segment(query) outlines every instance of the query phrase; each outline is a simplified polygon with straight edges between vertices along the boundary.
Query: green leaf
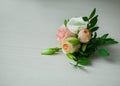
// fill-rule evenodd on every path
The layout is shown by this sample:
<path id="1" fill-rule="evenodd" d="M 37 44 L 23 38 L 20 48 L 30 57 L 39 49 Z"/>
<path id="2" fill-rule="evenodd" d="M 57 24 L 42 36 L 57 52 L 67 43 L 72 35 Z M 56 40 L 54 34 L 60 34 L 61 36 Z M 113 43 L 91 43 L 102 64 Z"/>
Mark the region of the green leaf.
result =
<path id="1" fill-rule="evenodd" d="M 87 29 L 90 29 L 90 24 L 88 22 L 87 26 Z"/>
<path id="2" fill-rule="evenodd" d="M 69 42 L 73 45 L 78 45 L 80 42 L 80 40 L 76 38 L 72 37 L 71 37 L 66 40 Z"/>
<path id="3" fill-rule="evenodd" d="M 90 59 L 86 57 L 82 57 L 78 62 L 79 64 L 84 65 L 88 64 L 90 61 Z"/>
<path id="4" fill-rule="evenodd" d="M 118 43 L 118 42 L 111 38 L 109 38 L 105 40 L 105 44 L 114 44 Z"/>
<path id="5" fill-rule="evenodd" d="M 42 55 L 50 55 L 54 54 L 60 50 L 62 48 L 55 47 L 57 48 L 50 48 L 46 49 L 41 52 Z"/>
<path id="6" fill-rule="evenodd" d="M 84 21 L 89 21 L 88 17 L 84 16 L 86 17 L 82 17 Z"/>
<path id="7" fill-rule="evenodd" d="M 65 28 L 67 25 L 68 21 L 66 20 L 64 20 L 64 22 Z"/>
<path id="8" fill-rule="evenodd" d="M 88 57 L 94 54 L 96 50 L 96 46 L 92 45 L 88 45 L 88 46 L 85 52 L 86 53 Z"/>
<path id="9" fill-rule="evenodd" d="M 91 19 L 89 25 L 90 23 L 89 28 L 90 28 L 94 27 L 96 24 L 98 20 L 97 17 L 98 19 L 98 15 L 95 16 L 95 17 Z"/>
<path id="10" fill-rule="evenodd" d="M 97 36 L 97 31 L 96 33 L 95 31 L 93 39 L 94 37 L 94 40 Z"/>
<path id="11" fill-rule="evenodd" d="M 105 34 L 101 36 L 102 39 L 106 39 L 109 34 Z"/>
<path id="12" fill-rule="evenodd" d="M 68 58 L 72 59 L 73 60 L 77 59 L 76 58 L 73 54 L 67 53 L 69 54 L 66 54 Z"/>
<path id="13" fill-rule="evenodd" d="M 99 29 L 99 27 L 94 27 L 89 30 L 92 32 L 93 32 Z"/>
<path id="14" fill-rule="evenodd" d="M 109 56 L 108 50 L 107 52 L 105 49 L 98 49 L 99 54 L 102 56 Z"/>
<path id="15" fill-rule="evenodd" d="M 87 44 L 83 44 L 82 47 L 82 51 L 84 52 L 86 50 Z"/>
<path id="16" fill-rule="evenodd" d="M 93 16 L 94 16 L 96 12 L 96 8 L 94 8 L 94 9 L 91 13 L 89 17 L 90 20 Z"/>
<path id="17" fill-rule="evenodd" d="M 96 43 L 99 47 L 100 46 L 105 44 L 105 40 L 100 38 L 98 38 L 96 39 Z"/>

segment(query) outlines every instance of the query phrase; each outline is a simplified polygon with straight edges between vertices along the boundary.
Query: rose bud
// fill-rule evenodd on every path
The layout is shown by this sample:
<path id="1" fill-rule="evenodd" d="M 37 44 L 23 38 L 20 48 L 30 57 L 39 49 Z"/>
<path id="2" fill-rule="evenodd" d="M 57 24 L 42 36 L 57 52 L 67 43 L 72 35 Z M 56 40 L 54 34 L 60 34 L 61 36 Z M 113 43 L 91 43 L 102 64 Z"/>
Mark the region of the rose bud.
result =
<path id="1" fill-rule="evenodd" d="M 79 33 L 78 34 L 78 38 L 79 38 L 81 43 L 86 43 L 90 41 L 91 37 L 91 32 L 87 29 L 81 29 Z"/>
<path id="2" fill-rule="evenodd" d="M 62 42 L 61 45 L 62 50 L 65 54 L 68 53 L 72 53 L 77 52 L 80 47 L 80 43 L 79 39 L 71 37 L 67 39 Z"/>

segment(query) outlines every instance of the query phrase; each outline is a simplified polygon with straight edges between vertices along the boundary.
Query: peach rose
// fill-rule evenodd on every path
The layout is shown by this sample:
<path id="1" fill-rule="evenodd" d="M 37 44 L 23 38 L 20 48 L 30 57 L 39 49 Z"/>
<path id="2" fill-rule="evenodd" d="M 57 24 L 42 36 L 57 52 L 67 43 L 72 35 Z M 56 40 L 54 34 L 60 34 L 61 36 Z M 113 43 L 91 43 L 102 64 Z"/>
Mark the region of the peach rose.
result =
<path id="1" fill-rule="evenodd" d="M 61 41 L 69 37 L 73 37 L 77 36 L 73 33 L 69 31 L 71 30 L 67 29 L 64 25 L 62 26 L 58 29 L 57 36 L 57 40 L 60 41 Z"/>
<path id="2" fill-rule="evenodd" d="M 80 42 L 85 43 L 89 42 L 89 41 L 91 38 L 91 34 L 89 30 L 87 29 L 83 29 L 79 31 L 81 32 L 78 33 L 78 37 L 80 40 Z"/>
<path id="3" fill-rule="evenodd" d="M 65 41 L 63 41 L 61 45 L 63 53 L 66 53 L 64 54 L 69 53 L 73 53 L 77 51 L 79 49 L 80 45 L 81 44 L 78 44 L 74 46 L 73 47 L 72 43 Z"/>

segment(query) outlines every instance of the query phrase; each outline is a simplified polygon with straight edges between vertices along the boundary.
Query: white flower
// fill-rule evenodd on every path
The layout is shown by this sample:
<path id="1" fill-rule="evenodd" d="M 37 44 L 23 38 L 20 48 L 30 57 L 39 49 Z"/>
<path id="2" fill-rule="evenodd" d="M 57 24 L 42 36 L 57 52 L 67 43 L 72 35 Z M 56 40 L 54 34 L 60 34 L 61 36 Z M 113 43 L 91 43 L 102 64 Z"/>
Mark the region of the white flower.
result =
<path id="1" fill-rule="evenodd" d="M 77 18 L 71 18 L 67 24 L 67 28 L 72 32 L 76 34 L 77 34 L 80 29 L 87 28 L 87 22 L 86 22 L 81 18 L 83 17 L 79 17 Z"/>

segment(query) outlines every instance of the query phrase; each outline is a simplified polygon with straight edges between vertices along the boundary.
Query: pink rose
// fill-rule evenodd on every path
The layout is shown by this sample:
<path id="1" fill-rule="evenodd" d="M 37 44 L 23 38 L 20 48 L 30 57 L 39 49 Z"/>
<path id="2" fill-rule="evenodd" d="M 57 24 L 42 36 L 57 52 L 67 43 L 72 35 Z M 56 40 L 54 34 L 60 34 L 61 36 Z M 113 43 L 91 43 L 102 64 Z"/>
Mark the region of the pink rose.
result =
<path id="1" fill-rule="evenodd" d="M 70 32 L 70 30 L 64 26 L 62 26 L 58 29 L 57 36 L 57 40 L 60 41 L 61 41 L 67 38 L 71 37 L 75 37 L 76 35 L 74 33 Z"/>
<path id="2" fill-rule="evenodd" d="M 81 32 L 78 33 L 78 37 L 80 40 L 80 42 L 85 43 L 89 42 L 89 41 L 91 38 L 91 34 L 89 30 L 87 29 L 83 29 L 79 31 Z"/>

